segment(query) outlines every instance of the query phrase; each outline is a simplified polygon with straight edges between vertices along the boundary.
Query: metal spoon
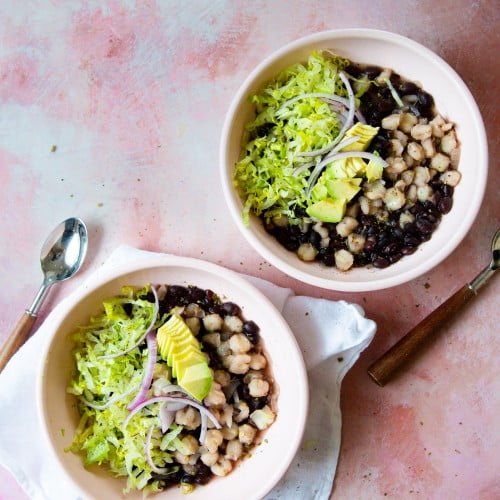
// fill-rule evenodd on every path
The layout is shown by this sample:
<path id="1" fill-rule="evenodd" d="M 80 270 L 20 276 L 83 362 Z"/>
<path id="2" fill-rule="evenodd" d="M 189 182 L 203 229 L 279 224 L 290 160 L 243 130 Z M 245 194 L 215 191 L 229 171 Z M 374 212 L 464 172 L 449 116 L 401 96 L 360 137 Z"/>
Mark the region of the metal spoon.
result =
<path id="1" fill-rule="evenodd" d="M 44 280 L 31 306 L 27 309 L 14 328 L 0 350 L 0 373 L 9 360 L 27 339 L 36 319 L 38 311 L 50 288 L 54 283 L 65 280 L 71 277 L 80 269 L 86 254 L 88 243 L 87 230 L 84 223 L 78 218 L 69 218 L 58 225 L 47 238 L 42 248 L 40 257 L 42 270 L 44 274 Z"/>
<path id="2" fill-rule="evenodd" d="M 402 366 L 406 364 L 413 355 L 429 340 L 435 336 L 444 323 L 449 322 L 471 298 L 475 297 L 478 291 L 492 276 L 500 266 L 500 228 L 494 236 L 491 247 L 492 257 L 490 264 L 473 279 L 470 283 L 465 285 L 429 315 L 368 368 L 368 374 L 378 385 L 384 386 Z"/>

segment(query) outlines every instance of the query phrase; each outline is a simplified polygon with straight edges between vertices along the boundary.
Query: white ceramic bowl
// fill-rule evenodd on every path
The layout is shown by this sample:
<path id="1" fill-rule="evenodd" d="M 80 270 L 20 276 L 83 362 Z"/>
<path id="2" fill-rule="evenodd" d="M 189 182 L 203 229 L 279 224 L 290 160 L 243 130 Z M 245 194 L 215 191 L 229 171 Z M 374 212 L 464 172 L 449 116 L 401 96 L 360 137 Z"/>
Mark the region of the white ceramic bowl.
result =
<path id="1" fill-rule="evenodd" d="M 87 323 L 91 314 L 95 314 L 102 310 L 102 300 L 119 293 L 123 285 L 142 286 L 147 283 L 191 285 L 212 290 L 224 298 L 240 305 L 246 318 L 254 320 L 260 327 L 260 333 L 270 360 L 272 372 L 278 389 L 277 418 L 265 435 L 266 441 L 254 449 L 250 458 L 242 461 L 228 476 L 211 480 L 206 486 L 198 486 L 189 498 L 194 500 L 212 498 L 231 500 L 235 498 L 261 499 L 282 477 L 297 451 L 304 429 L 308 405 L 307 375 L 300 350 L 290 328 L 269 300 L 258 290 L 236 274 L 222 267 L 199 260 L 169 256 L 155 256 L 148 259 L 116 268 L 94 284 L 78 293 L 65 308 L 64 312 L 52 327 L 53 331 L 42 354 L 38 387 L 38 406 L 43 431 L 50 451 L 72 487 L 83 498 L 109 499 L 120 498 L 126 481 L 112 477 L 101 467 L 94 466 L 91 470 L 84 469 L 82 457 L 63 450 L 70 445 L 79 417 L 73 396 L 65 393 L 73 363 L 71 355 L 72 343 L 69 337 L 76 327 Z M 172 487 L 154 498 L 185 499 L 178 488 Z M 141 492 L 132 492 L 125 498 L 142 499 Z"/>
<path id="2" fill-rule="evenodd" d="M 242 233 L 255 250 L 283 272 L 306 283 L 328 289 L 344 291 L 366 291 L 386 288 L 406 282 L 425 273 L 442 261 L 457 247 L 469 230 L 479 210 L 484 194 L 487 176 L 487 143 L 483 121 L 473 97 L 463 81 L 448 64 L 430 50 L 407 38 L 388 32 L 365 29 L 347 29 L 322 32 L 294 41 L 270 55 L 251 72 L 238 91 L 229 108 L 223 128 L 220 146 L 220 166 L 224 194 L 232 216 Z M 355 62 L 391 68 L 407 79 L 420 82 L 425 90 L 433 95 L 438 110 L 445 118 L 454 122 L 461 145 L 461 156 L 459 168 L 462 178 L 454 193 L 452 211 L 444 216 L 430 240 L 421 245 L 415 253 L 384 269 L 354 268 L 345 273 L 318 263 L 308 263 L 300 261 L 295 253 L 288 251 L 266 232 L 260 220 L 253 216 L 248 227 L 242 221 L 242 202 L 233 185 L 232 177 L 235 164 L 240 158 L 241 139 L 244 125 L 255 116 L 254 108 L 247 99 L 283 69 L 297 62 L 306 61 L 312 50 L 331 49 Z"/>

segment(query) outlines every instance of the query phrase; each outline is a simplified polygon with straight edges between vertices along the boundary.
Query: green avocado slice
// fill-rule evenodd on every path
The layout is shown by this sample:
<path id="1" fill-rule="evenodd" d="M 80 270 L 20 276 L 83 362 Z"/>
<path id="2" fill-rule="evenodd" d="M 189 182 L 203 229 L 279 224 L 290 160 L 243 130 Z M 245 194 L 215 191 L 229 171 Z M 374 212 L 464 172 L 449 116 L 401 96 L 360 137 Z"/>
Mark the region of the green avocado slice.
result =
<path id="1" fill-rule="evenodd" d="M 181 386 L 185 389 L 197 399 L 201 401 L 207 396 L 210 391 L 213 379 L 211 371 L 206 362 L 188 366 L 185 369 L 181 378 Z"/>
<path id="2" fill-rule="evenodd" d="M 207 395 L 211 388 L 212 382 L 212 373 L 208 365 L 206 356 L 202 353 L 200 344 L 187 325 L 181 316 L 173 314 L 169 319 L 157 332 L 157 341 L 159 354 L 172 368 L 172 375 L 176 378 L 179 385 L 184 388 L 187 392 L 200 401 Z M 184 378 L 185 373 L 189 373 L 188 377 Z"/>
<path id="3" fill-rule="evenodd" d="M 343 180 L 329 180 L 326 182 L 326 186 L 328 193 L 332 198 L 337 199 L 345 199 L 346 201 L 350 201 L 357 194 L 360 189 L 361 188 L 350 180 Z"/>
<path id="4" fill-rule="evenodd" d="M 337 199 L 327 198 L 317 202 L 310 206 L 306 210 L 308 215 L 324 222 L 339 222 L 344 216 L 346 208 L 346 199 Z"/>
<path id="5" fill-rule="evenodd" d="M 182 379 L 183 374 L 186 368 L 194 364 L 203 363 L 207 363 L 206 359 L 202 352 L 190 349 L 186 349 L 177 359 L 176 357 L 172 370 L 173 376 L 175 376 L 178 380 Z"/>

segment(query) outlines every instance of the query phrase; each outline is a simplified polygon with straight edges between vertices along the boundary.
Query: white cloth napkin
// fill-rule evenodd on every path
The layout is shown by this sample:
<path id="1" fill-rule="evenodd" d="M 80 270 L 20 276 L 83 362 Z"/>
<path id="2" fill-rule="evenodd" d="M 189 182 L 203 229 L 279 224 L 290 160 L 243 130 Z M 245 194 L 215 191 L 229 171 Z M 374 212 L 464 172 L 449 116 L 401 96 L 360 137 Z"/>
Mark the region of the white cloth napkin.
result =
<path id="1" fill-rule="evenodd" d="M 336 468 L 340 444 L 341 416 L 339 402 L 341 381 L 374 336 L 376 326 L 374 322 L 365 318 L 361 307 L 341 301 L 336 302 L 296 295 L 289 289 L 282 288 L 261 279 L 244 276 L 264 293 L 282 313 L 292 329 L 302 350 L 308 371 L 310 390 L 310 405 L 308 419 L 302 445 L 287 473 L 265 499 L 328 499 L 331 490 Z M 44 451 L 36 409 L 35 382 L 39 351 L 49 333 L 49 326 L 63 308 L 61 302 L 47 318 L 38 330 L 10 361 L 0 376 L 0 464 L 9 470 L 31 498 L 38 500 L 65 500 L 77 498 Z M 88 278 L 86 284 L 126 261 L 150 257 L 152 253 L 121 245 L 101 268 Z M 73 300 L 71 295 L 62 302 Z"/>

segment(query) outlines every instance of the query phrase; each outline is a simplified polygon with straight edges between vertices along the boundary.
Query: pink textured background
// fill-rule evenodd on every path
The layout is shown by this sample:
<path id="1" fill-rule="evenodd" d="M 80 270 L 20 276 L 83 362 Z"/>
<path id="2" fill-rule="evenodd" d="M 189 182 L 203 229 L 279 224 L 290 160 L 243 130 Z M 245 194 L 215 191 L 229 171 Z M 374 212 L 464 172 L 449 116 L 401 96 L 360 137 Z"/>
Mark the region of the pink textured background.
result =
<path id="1" fill-rule="evenodd" d="M 374 341 L 345 379 L 342 392 L 343 430 L 341 454 L 332 498 L 500 499 L 500 478 L 499 281 L 490 284 L 404 376 L 382 390 L 366 377 L 367 366 L 458 287 L 472 278 L 488 261 L 490 238 L 499 224 L 498 170 L 500 118 L 498 113 L 500 28 L 499 4 L 496 0 L 390 1 L 194 1 L 8 1 L 0 3 L 0 243 L 1 303 L 0 340 L 5 337 L 33 296 L 41 279 L 38 261 L 39 247 L 54 225 L 70 215 L 79 215 L 89 224 L 91 243 L 88 259 L 80 275 L 56 289 L 44 307 L 45 312 L 101 264 L 119 243 L 125 242 L 141 248 L 199 257 L 294 288 L 297 293 L 358 302 L 380 326 Z M 458 71 L 476 98 L 487 126 L 491 159 L 489 183 L 481 214 L 465 241 L 444 263 L 414 282 L 387 291 L 358 294 L 328 292 L 301 284 L 276 270 L 257 256 L 239 234 L 226 211 L 218 178 L 218 140 L 228 102 L 246 75 L 265 55 L 292 40 L 315 31 L 346 27 L 369 27 L 390 30 L 411 37 L 437 52 Z M 7 471 L 0 470 L 0 498 L 18 500 L 26 498 Z"/>

